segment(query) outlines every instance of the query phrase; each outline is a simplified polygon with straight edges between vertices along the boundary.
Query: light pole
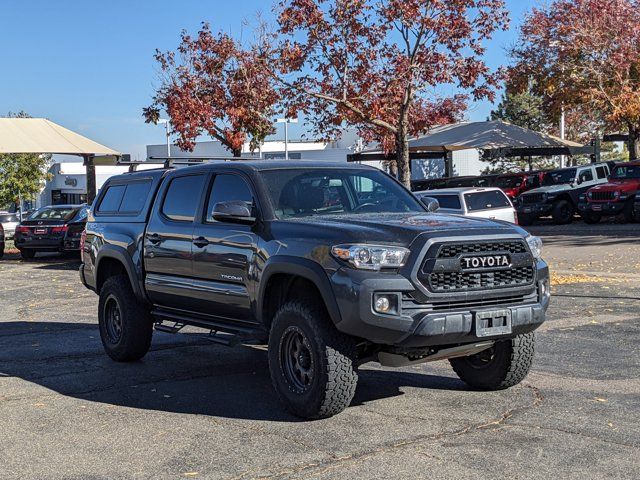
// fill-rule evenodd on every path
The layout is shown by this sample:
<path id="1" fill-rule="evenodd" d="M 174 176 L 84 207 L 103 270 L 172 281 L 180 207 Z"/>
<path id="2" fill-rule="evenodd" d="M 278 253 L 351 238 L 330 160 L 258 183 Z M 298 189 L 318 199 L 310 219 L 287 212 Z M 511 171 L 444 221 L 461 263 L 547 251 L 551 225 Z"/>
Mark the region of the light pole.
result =
<path id="1" fill-rule="evenodd" d="M 170 142 L 170 132 L 169 128 L 170 124 L 170 120 L 166 119 L 160 119 L 159 118 L 158 123 L 164 124 L 166 128 L 166 146 L 167 152 L 166 150 L 167 157 L 171 157 Z"/>
<path id="2" fill-rule="evenodd" d="M 298 121 L 297 119 L 283 118 L 279 119 L 276 119 L 276 123 L 284 123 L 285 141 L 285 160 L 287 161 L 289 160 L 288 145 L 288 124 L 293 123 L 297 123 Z"/>

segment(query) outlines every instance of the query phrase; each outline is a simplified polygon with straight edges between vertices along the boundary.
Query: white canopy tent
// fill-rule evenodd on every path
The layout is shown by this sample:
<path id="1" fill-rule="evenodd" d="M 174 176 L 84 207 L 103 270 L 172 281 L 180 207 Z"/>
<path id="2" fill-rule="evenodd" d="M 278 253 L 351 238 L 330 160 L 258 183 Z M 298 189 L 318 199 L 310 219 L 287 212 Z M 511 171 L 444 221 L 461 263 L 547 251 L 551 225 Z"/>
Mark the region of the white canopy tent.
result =
<path id="1" fill-rule="evenodd" d="M 23 153 L 75 155 L 83 157 L 87 178 L 87 196 L 88 202 L 92 202 L 96 195 L 95 164 L 100 156 L 109 157 L 109 163 L 114 163 L 115 159 L 122 157 L 121 153 L 65 128 L 47 119 L 41 118 L 0 118 L 0 154 Z"/>

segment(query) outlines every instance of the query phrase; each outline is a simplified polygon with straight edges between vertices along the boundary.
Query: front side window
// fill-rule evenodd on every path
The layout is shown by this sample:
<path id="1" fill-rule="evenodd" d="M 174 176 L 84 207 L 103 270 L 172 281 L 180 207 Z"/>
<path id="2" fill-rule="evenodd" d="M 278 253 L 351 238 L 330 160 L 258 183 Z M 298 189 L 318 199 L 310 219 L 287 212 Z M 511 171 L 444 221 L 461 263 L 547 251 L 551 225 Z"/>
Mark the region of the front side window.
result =
<path id="1" fill-rule="evenodd" d="M 406 212 L 425 213 L 424 209 L 416 198 L 396 182 L 383 173 L 375 170 L 336 169 L 320 169 L 283 169 L 262 171 L 261 175 L 267 188 L 273 209 L 278 218 L 286 218 L 324 215 L 397 213 Z"/>
<path id="2" fill-rule="evenodd" d="M 169 219 L 176 221 L 190 222 L 194 220 L 203 188 L 205 177 L 204 175 L 191 175 L 174 178 L 168 186 L 162 206 L 162 213 Z"/>
<path id="3" fill-rule="evenodd" d="M 546 186 L 564 184 L 569 184 L 575 181 L 576 175 L 576 168 L 569 168 L 571 169 L 566 169 L 547 172 L 544 177 L 542 184 Z"/>
<path id="4" fill-rule="evenodd" d="M 220 174 L 215 177 L 207 205 L 207 222 L 214 222 L 213 215 L 213 211 L 216 204 L 221 202 L 238 201 L 245 202 L 250 211 L 254 201 L 253 195 L 249 186 L 243 178 L 234 174 Z"/>
<path id="5" fill-rule="evenodd" d="M 464 196 L 468 211 L 489 210 L 487 209 L 509 208 L 511 205 L 506 195 L 501 191 L 488 191 L 486 192 L 480 192 L 466 193 Z"/>
<path id="6" fill-rule="evenodd" d="M 580 171 L 579 175 L 579 179 L 583 182 L 593 181 L 593 173 L 591 169 L 588 169 Z"/>

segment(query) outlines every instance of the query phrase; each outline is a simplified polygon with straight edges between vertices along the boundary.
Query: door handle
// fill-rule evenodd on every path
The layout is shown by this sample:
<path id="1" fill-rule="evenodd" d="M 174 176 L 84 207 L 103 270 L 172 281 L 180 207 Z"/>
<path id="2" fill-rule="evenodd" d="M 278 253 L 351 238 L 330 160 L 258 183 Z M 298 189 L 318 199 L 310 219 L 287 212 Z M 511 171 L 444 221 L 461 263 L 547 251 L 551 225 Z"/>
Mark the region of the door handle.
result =
<path id="1" fill-rule="evenodd" d="M 206 238 L 202 237 L 199 237 L 193 240 L 193 244 L 200 248 L 206 247 L 210 243 Z"/>
<path id="2" fill-rule="evenodd" d="M 151 244 L 157 244 L 161 242 L 161 238 L 158 234 L 154 233 L 155 234 L 149 234 L 148 233 L 147 238 Z"/>

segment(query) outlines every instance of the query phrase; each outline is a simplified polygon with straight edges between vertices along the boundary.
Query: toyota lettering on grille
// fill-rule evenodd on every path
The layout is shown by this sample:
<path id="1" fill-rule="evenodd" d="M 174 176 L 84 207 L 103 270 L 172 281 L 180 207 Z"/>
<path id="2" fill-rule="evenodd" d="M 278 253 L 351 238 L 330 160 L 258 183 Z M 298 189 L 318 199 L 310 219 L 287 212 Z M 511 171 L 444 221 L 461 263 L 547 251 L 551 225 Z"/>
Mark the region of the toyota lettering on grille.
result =
<path id="1" fill-rule="evenodd" d="M 509 255 L 505 254 L 500 254 L 494 255 L 471 256 L 460 258 L 462 269 L 481 269 L 485 268 L 508 267 L 511 265 L 511 260 Z"/>

